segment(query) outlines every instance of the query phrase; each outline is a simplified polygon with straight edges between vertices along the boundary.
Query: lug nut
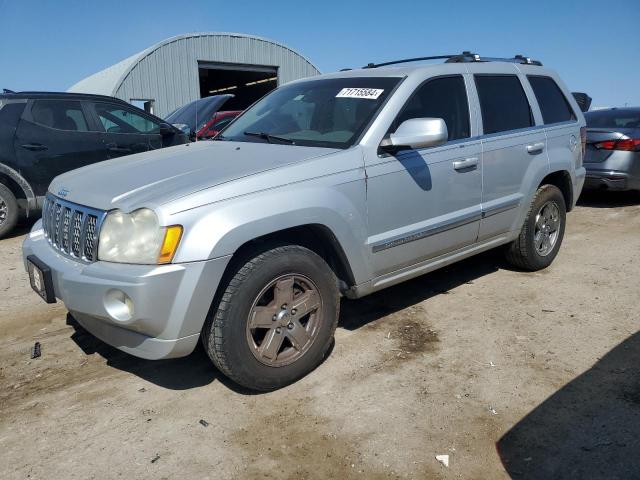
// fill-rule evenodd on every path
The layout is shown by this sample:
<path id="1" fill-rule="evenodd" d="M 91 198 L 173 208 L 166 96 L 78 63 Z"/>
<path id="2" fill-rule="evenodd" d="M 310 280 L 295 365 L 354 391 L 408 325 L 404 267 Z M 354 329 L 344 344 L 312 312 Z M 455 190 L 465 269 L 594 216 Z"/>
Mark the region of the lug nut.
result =
<path id="1" fill-rule="evenodd" d="M 293 323 L 289 323 L 287 326 L 288 329 L 291 330 L 292 330 L 294 326 Z"/>
<path id="2" fill-rule="evenodd" d="M 287 305 L 286 303 L 282 305 L 281 308 L 282 309 L 284 310 L 287 309 Z"/>
<path id="3" fill-rule="evenodd" d="M 277 328 L 276 329 L 276 333 L 279 334 L 281 333 L 281 328 L 279 327 Z"/>
<path id="4" fill-rule="evenodd" d="M 295 308 L 291 310 L 291 314 L 294 315 L 295 315 L 297 311 Z"/>
<path id="5" fill-rule="evenodd" d="M 276 321 L 277 320 L 277 316 L 275 313 L 272 317 L 272 321 Z"/>

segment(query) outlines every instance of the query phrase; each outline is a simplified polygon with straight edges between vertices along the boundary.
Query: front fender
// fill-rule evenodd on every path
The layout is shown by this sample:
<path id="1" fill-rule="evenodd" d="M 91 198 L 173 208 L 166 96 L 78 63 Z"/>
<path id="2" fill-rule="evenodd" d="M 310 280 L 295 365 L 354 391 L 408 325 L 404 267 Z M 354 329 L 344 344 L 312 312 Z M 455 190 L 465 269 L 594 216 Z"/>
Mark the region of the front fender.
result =
<path id="1" fill-rule="evenodd" d="M 315 224 L 328 228 L 339 242 L 350 264 L 356 283 L 369 279 L 371 274 L 365 248 L 366 234 L 365 181 L 354 171 L 336 185 L 325 179 L 294 184 L 200 207 L 173 215 L 172 220 L 185 226 L 185 232 L 174 262 L 190 262 L 220 257 L 234 253 L 244 244 L 256 238 L 289 228 Z"/>

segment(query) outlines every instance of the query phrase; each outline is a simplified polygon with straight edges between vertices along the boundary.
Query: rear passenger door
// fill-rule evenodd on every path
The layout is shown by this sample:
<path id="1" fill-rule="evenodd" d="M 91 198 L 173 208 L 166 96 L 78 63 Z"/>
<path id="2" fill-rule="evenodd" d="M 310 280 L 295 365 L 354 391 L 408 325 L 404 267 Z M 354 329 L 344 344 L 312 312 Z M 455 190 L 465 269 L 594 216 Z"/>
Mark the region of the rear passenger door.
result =
<path id="1" fill-rule="evenodd" d="M 122 104 L 97 101 L 91 103 L 91 108 L 95 117 L 96 121 L 103 131 L 102 137 L 108 159 L 147 151 L 164 147 L 160 133 L 160 124 L 142 113 Z"/>
<path id="2" fill-rule="evenodd" d="M 103 151 L 100 133 L 92 129 L 82 105 L 81 101 L 61 99 L 36 99 L 29 102 L 17 129 L 14 144 L 18 167 L 23 175 L 39 195 L 43 194 L 54 177 L 65 172 L 106 159 Z"/>
<path id="3" fill-rule="evenodd" d="M 368 221 L 374 274 L 378 276 L 471 245 L 476 241 L 479 225 L 482 176 L 480 163 L 481 147 L 479 139 L 473 137 L 470 105 L 467 93 L 467 83 L 462 75 L 449 75 L 428 79 L 414 91 L 390 126 L 388 133 L 394 132 L 403 121 L 414 118 L 442 118 L 446 123 L 449 135 L 448 142 L 442 145 L 417 149 L 408 148 L 395 152 L 380 152 L 366 157 Z"/>
<path id="4" fill-rule="evenodd" d="M 483 186 L 482 193 L 482 217 L 478 239 L 481 241 L 519 228 L 523 202 L 528 201 L 530 186 L 541 168 L 547 169 L 546 140 L 544 129 L 536 124 L 530 101 L 520 77 L 514 69 L 513 74 L 498 70 L 496 72 L 474 73 L 474 82 L 478 98 L 481 117 Z M 491 65 L 476 67 L 491 70 Z"/>

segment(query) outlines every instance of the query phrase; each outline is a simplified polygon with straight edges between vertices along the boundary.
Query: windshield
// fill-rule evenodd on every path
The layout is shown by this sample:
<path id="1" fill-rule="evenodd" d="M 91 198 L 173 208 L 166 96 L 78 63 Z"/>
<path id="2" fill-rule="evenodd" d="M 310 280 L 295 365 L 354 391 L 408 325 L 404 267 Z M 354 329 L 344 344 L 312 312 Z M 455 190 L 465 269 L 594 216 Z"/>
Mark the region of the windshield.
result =
<path id="1" fill-rule="evenodd" d="M 618 110 L 605 110 L 589 112 L 585 114 L 588 127 L 613 128 L 640 128 L 640 109 L 622 109 Z"/>
<path id="2" fill-rule="evenodd" d="M 218 139 L 247 142 L 264 142 L 335 148 L 348 148 L 357 140 L 372 118 L 401 79 L 392 77 L 352 77 L 347 78 L 309 80 L 280 87 L 262 99 L 233 122 Z"/>
<path id="3" fill-rule="evenodd" d="M 196 132 L 202 128 L 228 99 L 234 96 L 230 94 L 202 98 L 189 103 L 179 108 L 167 116 L 165 120 L 172 124 L 183 124 L 189 126 L 192 132 Z"/>

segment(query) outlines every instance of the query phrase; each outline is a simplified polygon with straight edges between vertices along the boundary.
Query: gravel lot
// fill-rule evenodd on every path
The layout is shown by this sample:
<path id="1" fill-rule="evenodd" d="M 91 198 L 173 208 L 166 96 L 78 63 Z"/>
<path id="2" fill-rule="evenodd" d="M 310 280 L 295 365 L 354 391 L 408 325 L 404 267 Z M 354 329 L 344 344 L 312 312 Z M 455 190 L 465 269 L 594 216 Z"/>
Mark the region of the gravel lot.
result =
<path id="1" fill-rule="evenodd" d="M 555 264 L 543 272 L 526 273 L 510 270 L 497 252 L 491 252 L 358 301 L 343 301 L 341 319 L 332 355 L 315 371 L 296 384 L 273 393 L 256 395 L 242 390 L 221 378 L 200 349 L 186 359 L 154 362 L 137 359 L 103 344 L 73 324 L 62 304 L 48 306 L 31 291 L 21 263 L 20 247 L 27 225 L 12 238 L 0 241 L 0 479 L 212 478 L 323 479 L 334 478 L 491 479 L 510 478 L 640 478 L 640 195 L 601 194 L 588 196 L 569 216 L 565 240 Z M 30 350 L 36 340 L 42 344 L 42 357 L 30 360 Z M 450 456 L 448 469 L 434 458 L 442 453 Z"/>

